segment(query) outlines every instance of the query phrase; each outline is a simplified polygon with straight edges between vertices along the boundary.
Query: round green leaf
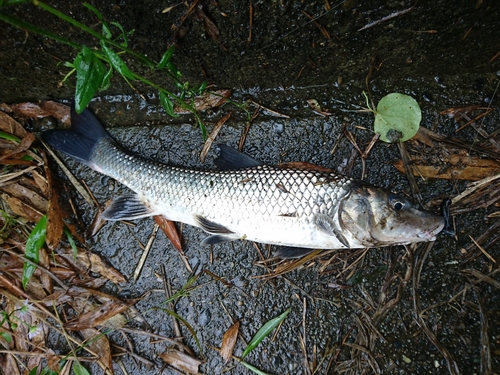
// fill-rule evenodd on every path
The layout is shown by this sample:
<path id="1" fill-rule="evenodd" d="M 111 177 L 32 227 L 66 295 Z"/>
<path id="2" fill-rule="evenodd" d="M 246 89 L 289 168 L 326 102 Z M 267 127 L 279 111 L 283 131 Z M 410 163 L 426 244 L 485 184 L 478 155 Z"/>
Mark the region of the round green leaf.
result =
<path id="1" fill-rule="evenodd" d="M 391 93 L 381 99 L 377 106 L 374 125 L 375 132 L 380 134 L 380 140 L 391 143 L 396 142 L 403 142 L 411 138 L 417 133 L 421 119 L 421 111 L 419 106 L 415 99 L 407 95 L 398 93 Z"/>

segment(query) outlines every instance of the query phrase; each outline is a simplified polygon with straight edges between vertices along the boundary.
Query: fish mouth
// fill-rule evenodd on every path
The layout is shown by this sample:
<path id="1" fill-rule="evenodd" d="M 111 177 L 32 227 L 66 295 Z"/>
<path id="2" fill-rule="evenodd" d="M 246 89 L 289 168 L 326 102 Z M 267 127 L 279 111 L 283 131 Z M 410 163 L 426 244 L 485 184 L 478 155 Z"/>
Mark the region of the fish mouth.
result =
<path id="1" fill-rule="evenodd" d="M 444 227 L 444 223 L 438 225 L 433 229 L 422 232 L 417 235 L 417 237 L 423 239 L 427 241 L 434 241 L 436 240 L 436 236 Z"/>

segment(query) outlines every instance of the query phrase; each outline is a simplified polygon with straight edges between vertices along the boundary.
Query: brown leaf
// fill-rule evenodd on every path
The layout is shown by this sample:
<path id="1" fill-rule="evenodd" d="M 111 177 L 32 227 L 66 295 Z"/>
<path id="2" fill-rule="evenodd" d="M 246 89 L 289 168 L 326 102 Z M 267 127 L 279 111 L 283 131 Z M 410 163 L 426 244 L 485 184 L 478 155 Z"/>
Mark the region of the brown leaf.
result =
<path id="1" fill-rule="evenodd" d="M 0 189 L 1 190 L 6 193 L 13 197 L 18 198 L 22 200 L 28 204 L 34 209 L 44 214 L 47 210 L 48 204 L 47 200 L 32 190 L 18 183 L 12 183 L 2 186 Z"/>
<path id="2" fill-rule="evenodd" d="M 17 366 L 17 362 L 13 355 L 9 353 L 7 354 L 6 355 L 5 361 L 3 364 L 3 374 L 16 375 L 20 375 L 20 372 L 18 367 Z"/>
<path id="3" fill-rule="evenodd" d="M 182 251 L 182 240 L 177 228 L 174 222 L 167 219 L 163 216 L 157 215 L 153 217 L 158 226 L 160 227 L 172 244 L 178 251 Z"/>
<path id="4" fill-rule="evenodd" d="M 176 350 L 170 350 L 161 354 L 160 355 L 161 359 L 165 362 L 179 370 L 187 372 L 191 374 L 199 374 L 198 369 L 199 371 L 199 365 L 203 363 L 203 362 L 184 353 Z"/>
<path id="5" fill-rule="evenodd" d="M 28 150 L 32 143 L 34 142 L 35 138 L 34 134 L 30 133 L 28 133 L 15 148 L 1 156 L 0 159 L 2 161 L 6 159 L 19 154 L 24 153 Z M 23 156 L 25 155 L 20 155 Z"/>
<path id="6" fill-rule="evenodd" d="M 13 213 L 35 223 L 39 221 L 43 214 L 22 201 L 23 200 L 13 197 L 12 197 L 7 194 L 2 194 L 2 200 L 6 201 Z"/>
<path id="7" fill-rule="evenodd" d="M 198 111 L 203 111 L 210 108 L 215 108 L 220 106 L 225 103 L 227 98 L 231 96 L 231 90 L 217 90 L 212 92 L 206 92 L 202 95 L 194 98 L 194 108 Z M 178 114 L 186 114 L 190 112 L 177 105 L 174 108 L 174 112 Z"/>
<path id="8" fill-rule="evenodd" d="M 97 308 L 91 311 L 89 311 L 70 321 L 65 324 L 65 328 L 69 330 L 80 330 L 104 325 L 110 319 L 116 315 L 128 309 L 130 305 L 127 303 L 117 300 L 112 300 L 107 302 L 106 302 Z"/>
<path id="9" fill-rule="evenodd" d="M 419 164 L 424 162 L 418 157 L 413 158 L 414 163 L 412 168 L 414 176 L 418 177 L 461 180 L 471 180 L 476 181 L 491 176 L 500 172 L 500 163 L 494 160 L 454 154 L 442 159 L 443 164 L 446 168 L 442 166 Z M 393 164 L 400 172 L 404 173 L 404 168 L 403 161 L 401 160 Z"/>
<path id="10" fill-rule="evenodd" d="M 237 339 L 239 331 L 240 322 L 238 321 L 231 326 L 224 334 L 222 339 L 222 343 L 220 351 L 220 354 L 226 363 L 231 359 L 232 355 Z"/>
<path id="11" fill-rule="evenodd" d="M 29 133 L 23 128 L 23 126 L 12 118 L 12 117 L 1 111 L 0 112 L 0 130 L 1 130 L 7 133 L 12 134 L 22 139 Z"/>
<path id="12" fill-rule="evenodd" d="M 80 330 L 80 334 L 85 338 L 87 346 L 94 352 L 99 356 L 98 363 L 105 372 L 113 374 L 112 358 L 111 353 L 110 345 L 107 337 L 97 330 L 92 328 Z"/>
<path id="13" fill-rule="evenodd" d="M 70 109 L 68 106 L 58 103 L 50 101 L 40 101 L 38 104 L 30 102 L 21 103 L 10 106 L 13 111 L 19 114 L 32 118 L 42 118 L 46 117 L 51 116 L 65 123 L 70 124 Z"/>

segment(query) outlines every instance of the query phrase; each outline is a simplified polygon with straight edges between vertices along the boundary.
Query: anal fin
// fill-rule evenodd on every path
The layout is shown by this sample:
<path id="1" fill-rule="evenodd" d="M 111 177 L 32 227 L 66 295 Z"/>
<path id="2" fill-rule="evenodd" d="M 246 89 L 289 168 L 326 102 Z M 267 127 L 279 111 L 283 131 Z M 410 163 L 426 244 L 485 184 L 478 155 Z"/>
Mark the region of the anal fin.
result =
<path id="1" fill-rule="evenodd" d="M 224 226 L 220 224 L 214 222 L 200 215 L 194 215 L 194 217 L 196 221 L 200 228 L 211 234 L 232 234 L 235 232 L 233 232 Z"/>
<path id="2" fill-rule="evenodd" d="M 127 195 L 121 196 L 112 201 L 109 207 L 101 214 L 101 218 L 105 220 L 115 221 L 120 220 L 133 220 L 155 215 L 156 213 L 151 207 L 147 206 L 143 200 L 141 200 L 139 196 L 135 194 Z"/>

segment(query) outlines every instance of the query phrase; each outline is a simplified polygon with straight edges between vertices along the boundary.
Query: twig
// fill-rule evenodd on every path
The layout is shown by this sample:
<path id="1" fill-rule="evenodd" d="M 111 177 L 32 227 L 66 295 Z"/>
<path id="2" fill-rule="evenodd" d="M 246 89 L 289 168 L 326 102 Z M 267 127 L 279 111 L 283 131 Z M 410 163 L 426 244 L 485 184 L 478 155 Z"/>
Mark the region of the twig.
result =
<path id="1" fill-rule="evenodd" d="M 133 278 L 134 282 L 137 281 L 138 277 L 139 277 L 150 250 L 159 229 L 159 225 L 155 223 L 151 234 L 145 247 L 141 257 L 137 266 L 134 272 Z"/>

